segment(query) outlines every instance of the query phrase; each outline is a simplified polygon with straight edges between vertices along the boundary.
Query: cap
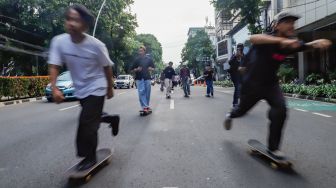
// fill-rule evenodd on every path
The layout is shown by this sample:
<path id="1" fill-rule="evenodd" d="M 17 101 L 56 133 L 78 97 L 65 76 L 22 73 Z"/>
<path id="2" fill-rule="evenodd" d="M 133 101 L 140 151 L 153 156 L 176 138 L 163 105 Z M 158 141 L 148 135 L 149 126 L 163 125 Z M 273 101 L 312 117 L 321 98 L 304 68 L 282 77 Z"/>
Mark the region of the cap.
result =
<path id="1" fill-rule="evenodd" d="M 301 17 L 300 16 L 295 14 L 289 11 L 285 10 L 283 11 L 282 11 L 276 15 L 275 16 L 274 20 L 277 24 L 278 23 L 283 20 L 286 19 L 292 19 L 297 20 Z"/>
<path id="2" fill-rule="evenodd" d="M 240 43 L 238 43 L 237 46 L 237 48 L 244 48 L 244 44 Z"/>

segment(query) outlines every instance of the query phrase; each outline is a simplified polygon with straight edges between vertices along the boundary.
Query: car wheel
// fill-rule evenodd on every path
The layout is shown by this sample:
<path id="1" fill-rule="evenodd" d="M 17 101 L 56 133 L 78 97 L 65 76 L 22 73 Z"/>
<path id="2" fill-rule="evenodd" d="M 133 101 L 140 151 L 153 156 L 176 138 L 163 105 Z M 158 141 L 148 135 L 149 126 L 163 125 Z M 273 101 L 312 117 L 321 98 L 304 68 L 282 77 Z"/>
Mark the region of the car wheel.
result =
<path id="1" fill-rule="evenodd" d="M 51 98 L 47 98 L 48 103 L 49 102 L 53 102 L 53 99 Z"/>

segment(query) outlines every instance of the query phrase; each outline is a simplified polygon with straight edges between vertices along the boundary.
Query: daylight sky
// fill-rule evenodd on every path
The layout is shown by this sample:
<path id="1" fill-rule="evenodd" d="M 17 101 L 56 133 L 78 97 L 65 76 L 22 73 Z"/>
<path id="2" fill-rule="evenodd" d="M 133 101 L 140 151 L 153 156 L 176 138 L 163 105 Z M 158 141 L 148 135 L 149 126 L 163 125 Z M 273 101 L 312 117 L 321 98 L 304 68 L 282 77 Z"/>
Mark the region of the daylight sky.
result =
<path id="1" fill-rule="evenodd" d="M 132 5 L 132 12 L 136 14 L 139 27 L 136 30 L 138 34 L 145 33 L 149 33 L 155 35 L 163 47 L 163 61 L 166 63 L 172 60 L 176 66 L 181 60 L 181 51 L 187 40 L 187 35 L 189 27 L 202 27 L 206 25 L 206 16 L 213 26 L 215 22 L 214 13 L 214 9 L 208 0 L 135 0 L 134 5 Z"/>

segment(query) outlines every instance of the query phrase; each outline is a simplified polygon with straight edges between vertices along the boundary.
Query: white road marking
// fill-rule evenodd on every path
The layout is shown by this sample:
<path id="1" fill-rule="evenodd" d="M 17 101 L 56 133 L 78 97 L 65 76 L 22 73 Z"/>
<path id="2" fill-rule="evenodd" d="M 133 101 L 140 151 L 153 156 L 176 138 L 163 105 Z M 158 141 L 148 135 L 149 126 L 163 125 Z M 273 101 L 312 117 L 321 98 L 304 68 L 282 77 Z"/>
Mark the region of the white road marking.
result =
<path id="1" fill-rule="evenodd" d="M 325 114 L 317 113 L 313 113 L 313 114 L 325 117 L 329 118 L 333 117 Z"/>
<path id="2" fill-rule="evenodd" d="M 309 111 L 297 108 L 295 108 L 293 109 L 299 111 L 303 112 L 307 112 Z"/>
<path id="3" fill-rule="evenodd" d="M 59 111 L 64 111 L 70 109 L 75 108 L 81 105 L 78 105 L 80 104 L 72 106 L 65 108 L 59 109 Z"/>
<path id="4" fill-rule="evenodd" d="M 175 105 L 174 104 L 174 100 L 170 100 L 170 109 L 174 109 Z"/>

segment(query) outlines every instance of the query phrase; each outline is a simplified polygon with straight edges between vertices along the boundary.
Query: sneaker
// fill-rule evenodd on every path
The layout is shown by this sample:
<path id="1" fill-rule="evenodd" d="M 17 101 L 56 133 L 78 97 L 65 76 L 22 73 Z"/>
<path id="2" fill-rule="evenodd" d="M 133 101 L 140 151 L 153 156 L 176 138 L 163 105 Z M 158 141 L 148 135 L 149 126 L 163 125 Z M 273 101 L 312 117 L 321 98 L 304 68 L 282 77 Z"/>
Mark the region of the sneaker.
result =
<path id="1" fill-rule="evenodd" d="M 115 136 L 118 134 L 119 130 L 119 125 L 120 119 L 119 115 L 108 115 L 107 113 L 103 113 L 102 117 L 101 118 L 101 122 L 105 123 L 109 123 L 110 124 L 109 126 L 112 130 L 112 135 Z"/>
<path id="2" fill-rule="evenodd" d="M 285 154 L 281 151 L 280 150 L 270 151 L 271 150 L 268 151 L 274 158 L 279 159 L 284 159 L 285 158 Z"/>
<path id="3" fill-rule="evenodd" d="M 185 98 L 189 98 L 189 95 L 184 95 Z"/>
<path id="4" fill-rule="evenodd" d="M 97 162 L 96 157 L 88 157 L 84 159 L 78 164 L 77 169 L 79 171 L 83 171 L 88 169 L 95 165 Z"/>
<path id="5" fill-rule="evenodd" d="M 227 113 L 224 121 L 224 125 L 223 123 L 225 129 L 228 130 L 230 130 L 232 127 L 232 118 L 230 117 L 230 113 L 228 113 L 228 115 Z"/>
<path id="6" fill-rule="evenodd" d="M 150 107 L 146 107 L 148 108 L 145 108 L 148 112 L 152 112 L 152 109 Z"/>
<path id="7" fill-rule="evenodd" d="M 204 96 L 210 98 L 210 95 L 208 94 Z"/>

